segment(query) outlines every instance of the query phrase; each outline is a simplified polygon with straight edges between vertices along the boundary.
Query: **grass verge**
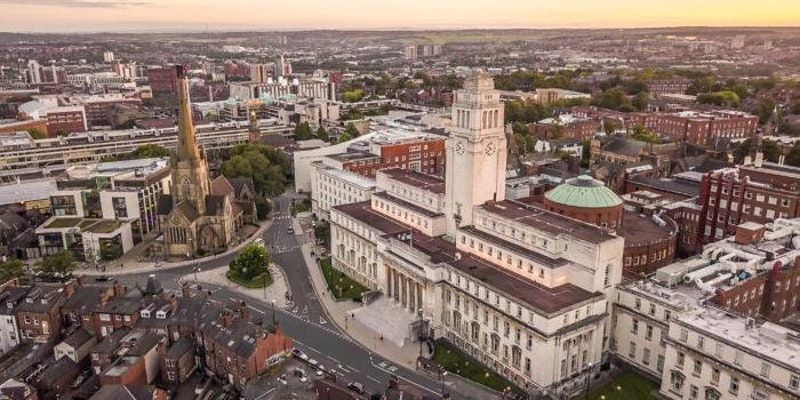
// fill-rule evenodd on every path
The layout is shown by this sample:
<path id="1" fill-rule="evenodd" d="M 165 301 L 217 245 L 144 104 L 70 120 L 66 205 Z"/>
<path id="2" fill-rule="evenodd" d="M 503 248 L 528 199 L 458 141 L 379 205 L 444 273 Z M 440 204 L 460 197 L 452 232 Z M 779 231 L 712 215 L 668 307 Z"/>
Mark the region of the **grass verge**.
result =
<path id="1" fill-rule="evenodd" d="M 368 291 L 369 289 L 341 272 L 332 267 L 330 258 L 328 257 L 320 260 L 320 266 L 328 286 L 333 293 L 336 300 L 355 299 L 360 297 L 362 293 Z"/>
<path id="2" fill-rule="evenodd" d="M 643 400 L 656 399 L 651 393 L 658 388 L 654 383 L 634 371 L 629 370 L 622 373 L 606 384 L 595 389 L 591 389 L 589 397 L 592 400 Z"/>
<path id="3" fill-rule="evenodd" d="M 477 360 L 457 348 L 449 342 L 440 338 L 435 344 L 435 348 L 433 360 L 440 365 L 446 370 L 500 392 L 502 392 L 511 388 L 512 392 L 518 393 L 521 392 L 514 384 L 490 369 L 484 366 Z"/>

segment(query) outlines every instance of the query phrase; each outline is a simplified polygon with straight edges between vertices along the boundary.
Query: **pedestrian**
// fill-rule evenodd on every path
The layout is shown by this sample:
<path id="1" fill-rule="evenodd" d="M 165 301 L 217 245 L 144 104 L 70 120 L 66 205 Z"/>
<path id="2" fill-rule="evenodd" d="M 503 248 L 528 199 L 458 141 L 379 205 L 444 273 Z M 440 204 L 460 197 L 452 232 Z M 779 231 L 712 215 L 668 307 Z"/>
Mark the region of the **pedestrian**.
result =
<path id="1" fill-rule="evenodd" d="M 381 343 L 383 340 L 383 336 L 381 333 L 380 338 Z"/>

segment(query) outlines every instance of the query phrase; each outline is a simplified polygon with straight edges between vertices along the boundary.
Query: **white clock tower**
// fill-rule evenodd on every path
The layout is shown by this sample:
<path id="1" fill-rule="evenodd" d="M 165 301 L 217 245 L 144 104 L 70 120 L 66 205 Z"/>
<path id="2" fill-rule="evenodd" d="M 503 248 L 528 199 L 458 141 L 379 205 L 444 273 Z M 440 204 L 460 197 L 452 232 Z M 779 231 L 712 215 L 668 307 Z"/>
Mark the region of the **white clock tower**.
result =
<path id="1" fill-rule="evenodd" d="M 507 146 L 504 130 L 504 109 L 500 99 L 499 92 L 495 90 L 493 79 L 486 72 L 478 70 L 466 78 L 463 89 L 456 91 L 452 110 L 450 135 L 446 143 L 446 192 L 448 220 L 448 233 L 453 236 L 458 227 L 473 225 L 473 208 L 491 200 L 504 201 Z"/>

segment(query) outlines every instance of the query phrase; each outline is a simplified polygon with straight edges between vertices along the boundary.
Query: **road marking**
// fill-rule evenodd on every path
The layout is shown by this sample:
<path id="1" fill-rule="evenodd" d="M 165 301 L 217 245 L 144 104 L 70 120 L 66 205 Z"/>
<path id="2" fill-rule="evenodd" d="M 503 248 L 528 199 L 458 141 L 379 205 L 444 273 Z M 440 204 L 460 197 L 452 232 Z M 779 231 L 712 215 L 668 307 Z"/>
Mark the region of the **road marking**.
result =
<path id="1" fill-rule="evenodd" d="M 367 378 L 377 383 L 378 384 L 382 384 L 382 382 L 377 379 L 372 377 L 372 376 L 367 375 Z"/>
<path id="2" fill-rule="evenodd" d="M 341 362 L 336 359 L 330 356 L 328 356 L 326 357 L 334 362 L 341 368 Z"/>

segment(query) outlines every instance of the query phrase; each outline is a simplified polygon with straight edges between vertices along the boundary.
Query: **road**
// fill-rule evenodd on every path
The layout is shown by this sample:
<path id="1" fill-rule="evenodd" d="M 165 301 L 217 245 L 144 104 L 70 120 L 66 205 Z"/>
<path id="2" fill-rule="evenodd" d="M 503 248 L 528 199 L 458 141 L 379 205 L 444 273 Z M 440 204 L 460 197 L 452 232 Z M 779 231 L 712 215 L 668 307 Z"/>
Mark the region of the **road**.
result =
<path id="1" fill-rule="evenodd" d="M 270 249 L 272 260 L 284 270 L 293 295 L 294 306 L 287 310 L 273 309 L 266 303 L 224 288 L 206 284 L 204 288 L 211 290 L 215 299 L 223 301 L 245 301 L 255 313 L 274 315 L 286 334 L 294 339 L 296 346 L 346 382 L 361 382 L 371 393 L 384 390 L 390 377 L 395 375 L 420 388 L 435 394 L 441 393 L 441 382 L 399 366 L 386 359 L 374 354 L 341 331 L 336 325 L 329 322 L 323 309 L 313 290 L 300 247 L 304 236 L 288 233 L 293 220 L 290 213 L 291 199 L 287 194 L 275 199 L 272 225 L 264 232 L 264 241 Z M 124 285 L 132 286 L 138 283 L 143 285 L 148 275 L 153 274 L 166 291 L 179 293 L 179 279 L 184 276 L 191 281 L 194 266 L 185 266 L 161 271 L 126 274 L 114 276 Z M 205 270 L 226 266 L 235 255 L 231 254 L 197 264 L 200 269 Z M 458 395 L 459 400 L 470 397 Z"/>

